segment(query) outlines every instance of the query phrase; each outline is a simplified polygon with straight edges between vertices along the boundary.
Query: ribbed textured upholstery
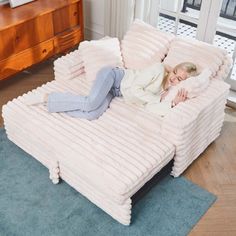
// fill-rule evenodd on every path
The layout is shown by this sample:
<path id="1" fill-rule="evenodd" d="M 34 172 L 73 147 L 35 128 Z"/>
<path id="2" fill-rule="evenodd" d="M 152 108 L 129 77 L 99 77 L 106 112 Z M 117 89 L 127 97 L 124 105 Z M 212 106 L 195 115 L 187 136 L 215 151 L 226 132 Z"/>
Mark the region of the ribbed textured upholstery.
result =
<path id="1" fill-rule="evenodd" d="M 94 81 L 96 77 L 97 72 L 103 67 L 108 66 L 119 67 L 123 67 L 123 63 L 121 53 L 119 40 L 116 38 L 111 38 L 107 37 L 100 40 L 84 41 L 80 43 L 79 47 L 79 51 L 82 58 L 83 59 L 84 67 L 86 75 L 86 79 L 90 81 Z"/>
<path id="2" fill-rule="evenodd" d="M 43 105 L 35 106 L 28 106 L 24 104 L 28 94 L 19 97 L 3 106 L 3 113 L 4 123 L 8 137 L 19 146 L 48 168 L 53 183 L 57 183 L 58 175 L 94 203 L 121 223 L 126 225 L 130 225 L 132 204 L 131 196 L 136 192 L 174 157 L 173 176 L 177 177 L 204 151 L 207 146 L 219 136 L 223 122 L 225 104 L 229 86 L 221 80 L 226 77 L 230 69 L 231 59 L 225 52 L 202 42 L 184 40 L 159 31 L 140 22 L 135 22 L 122 42 L 122 55 L 126 67 L 134 69 L 140 69 L 157 61 L 161 61 L 168 52 L 165 62 L 172 66 L 186 60 L 198 63 L 201 68 L 209 67 L 214 78 L 209 82 L 209 86 L 202 95 L 178 105 L 164 118 L 158 117 L 146 112 L 134 105 L 125 104 L 122 98 L 115 98 L 110 105 L 109 109 L 97 120 L 91 121 L 73 118 L 63 113 L 57 113 L 50 114 Z M 99 55 L 95 56 L 89 47 L 89 43 L 85 42 L 84 47 L 58 59 L 54 62 L 55 80 L 29 93 L 49 93 L 53 91 L 69 91 L 76 94 L 86 95 L 91 87 L 96 70 L 110 58 L 101 59 Z M 118 62 L 117 67 L 123 63 L 118 51 Z M 91 74 L 85 74 L 85 66 L 91 69 Z M 94 49 L 99 44 L 94 43 Z M 105 55 L 103 49 L 100 55 Z"/>
<path id="3" fill-rule="evenodd" d="M 125 34 L 124 38 L 121 42 L 121 49 L 125 67 L 131 69 L 142 69 L 153 64 L 153 63 L 162 61 L 168 52 L 171 40 L 174 38 L 174 35 L 163 32 L 141 21 L 136 20 L 131 26 L 127 33 Z"/>
<path id="4" fill-rule="evenodd" d="M 129 225 L 131 217 L 131 202 L 130 197 L 169 162 L 175 153 L 175 160 L 172 172 L 173 176 L 177 177 L 192 163 L 219 134 L 223 122 L 225 101 L 229 86 L 222 81 L 212 80 L 209 87 L 203 96 L 192 99 L 178 106 L 167 116 L 163 119 L 147 113 L 134 105 L 125 104 L 121 98 L 114 99 L 110 108 L 99 120 L 91 121 L 75 119 L 64 114 L 49 114 L 43 105 L 39 106 L 27 106 L 24 102 L 28 93 L 6 104 L 3 109 L 4 124 L 9 138 L 15 143 L 38 160 L 49 169 L 55 167 L 55 163 L 59 163 L 59 176 L 94 203 L 122 224 Z M 53 81 L 31 92 L 34 93 L 48 93 L 52 91 L 68 91 L 76 93 L 87 94 L 91 84 L 79 78 L 67 81 Z"/>
<path id="5" fill-rule="evenodd" d="M 212 72 L 212 77 L 215 77 L 223 65 L 229 68 L 231 64 L 228 60 L 227 52 L 226 51 L 209 44 L 193 39 L 184 39 L 179 37 L 175 37 L 172 41 L 169 50 L 168 55 L 165 57 L 164 62 L 165 64 L 174 68 L 177 64 L 188 61 L 193 62 L 197 65 L 200 70 L 207 68 Z M 229 71 L 224 71 L 225 74 L 228 74 Z"/>
<path id="6" fill-rule="evenodd" d="M 159 132 L 161 119 L 153 117 L 149 118 L 145 112 L 135 106 L 131 106 L 131 108 L 120 99 L 114 99 L 110 108 L 100 119 L 91 122 L 86 120 L 79 119 L 75 119 L 64 114 L 49 114 L 43 105 L 35 106 L 27 106 L 24 102 L 29 93 L 48 93 L 52 91 L 64 91 L 77 92 L 85 94 L 91 85 L 87 82 L 75 79 L 67 81 L 54 81 L 13 100 L 3 107 L 4 124 L 9 138 L 49 168 L 53 167 L 54 163 L 58 162 L 60 171 L 59 175 L 75 188 L 100 207 L 110 214 L 121 223 L 126 224 L 130 223 L 131 204 L 130 197 L 136 192 L 163 167 L 173 158 L 174 152 L 174 146 L 160 135 Z M 153 133 L 145 128 L 148 126 L 152 127 Z"/>
<path id="7" fill-rule="evenodd" d="M 177 177 L 204 151 L 206 147 L 218 137 L 220 133 L 224 118 L 224 109 L 229 89 L 229 85 L 222 81 L 212 79 L 208 88 L 201 96 L 187 101 L 175 107 L 169 115 L 165 117 L 162 124 L 161 133 L 163 137 L 169 137 L 169 139 L 176 147 L 175 160 L 172 172 L 173 176 Z"/>
<path id="8" fill-rule="evenodd" d="M 65 56 L 63 56 L 54 61 L 54 71 L 55 79 L 58 80 L 69 80 L 74 78 L 78 78 L 80 75 L 85 73 L 84 68 L 84 63 L 81 56 L 79 54 L 79 50 L 74 50 L 76 51 L 71 52 Z"/>

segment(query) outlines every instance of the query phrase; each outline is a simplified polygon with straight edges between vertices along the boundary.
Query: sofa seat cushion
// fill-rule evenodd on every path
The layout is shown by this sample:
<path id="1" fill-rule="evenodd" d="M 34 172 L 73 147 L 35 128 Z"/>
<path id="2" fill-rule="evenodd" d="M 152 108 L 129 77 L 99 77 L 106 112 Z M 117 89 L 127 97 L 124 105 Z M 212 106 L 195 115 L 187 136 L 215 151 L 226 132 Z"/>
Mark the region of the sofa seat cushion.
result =
<path id="1" fill-rule="evenodd" d="M 47 159 L 55 159 L 59 162 L 59 166 L 64 165 L 74 173 L 78 174 L 82 178 L 88 183 L 104 194 L 109 198 L 116 198 L 118 202 L 122 202 L 133 194 L 173 158 L 174 154 L 174 146 L 160 135 L 161 118 L 151 116 L 137 107 L 125 104 L 121 98 L 117 98 L 113 100 L 110 108 L 97 120 L 91 121 L 73 118 L 63 113 L 48 113 L 44 105 L 32 106 L 26 106 L 25 101 L 30 92 L 6 104 L 4 109 L 5 124 L 9 130 L 13 125 L 15 129 L 22 129 L 25 133 L 25 139 L 31 135 L 33 141 L 35 138 L 35 145 L 39 145 L 44 148 L 44 153 Z M 40 87 L 32 91 L 32 93 L 49 93 L 55 91 L 85 94 L 88 92 L 90 85 L 89 81 L 75 79 L 68 81 L 54 81 Z M 24 137 L 21 138 L 24 143 Z"/>

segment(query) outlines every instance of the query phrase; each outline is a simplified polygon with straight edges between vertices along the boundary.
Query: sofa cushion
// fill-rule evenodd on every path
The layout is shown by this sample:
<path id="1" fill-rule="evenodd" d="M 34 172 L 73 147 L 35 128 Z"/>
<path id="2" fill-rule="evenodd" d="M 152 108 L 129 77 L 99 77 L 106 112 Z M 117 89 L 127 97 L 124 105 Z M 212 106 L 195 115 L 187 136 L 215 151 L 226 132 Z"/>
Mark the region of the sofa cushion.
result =
<path id="1" fill-rule="evenodd" d="M 135 20 L 128 31 L 125 35 L 121 43 L 121 48 L 125 67 L 131 69 L 142 69 L 156 62 L 160 62 L 163 60 L 167 53 L 170 45 L 170 41 L 174 38 L 174 35 L 167 33 L 161 31 L 139 20 Z"/>
<path id="2" fill-rule="evenodd" d="M 217 73 L 217 72 L 224 63 L 225 58 L 227 53 L 226 51 L 209 44 L 193 39 L 184 39 L 180 37 L 176 37 L 171 43 L 170 48 L 168 54 L 164 60 L 165 64 L 173 68 L 178 64 L 187 61 L 195 63 L 197 66 L 199 71 L 201 71 L 205 68 L 209 68 L 211 72 L 213 78 Z"/>
<path id="3" fill-rule="evenodd" d="M 86 75 L 86 79 L 90 81 L 91 81 L 95 80 L 97 72 L 103 67 L 107 66 L 122 67 L 123 67 L 123 63 L 122 60 L 119 40 L 116 38 L 110 38 L 108 37 L 101 40 L 97 40 L 87 41 L 81 42 L 79 46 L 79 51 L 82 58 L 84 64 L 84 68 Z"/>
<path id="4" fill-rule="evenodd" d="M 75 51 L 68 53 L 66 56 L 64 55 L 58 58 L 54 61 L 54 70 L 55 80 L 69 80 L 71 79 L 80 77 L 80 75 L 85 74 L 83 61 L 80 55 L 79 50 L 75 50 Z"/>

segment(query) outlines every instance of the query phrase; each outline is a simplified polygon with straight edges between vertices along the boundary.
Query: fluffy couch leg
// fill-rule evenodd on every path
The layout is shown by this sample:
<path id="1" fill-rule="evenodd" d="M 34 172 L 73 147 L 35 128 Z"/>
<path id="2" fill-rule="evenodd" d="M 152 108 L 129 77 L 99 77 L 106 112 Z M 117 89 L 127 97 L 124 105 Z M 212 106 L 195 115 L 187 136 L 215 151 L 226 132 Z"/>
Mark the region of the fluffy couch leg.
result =
<path id="1" fill-rule="evenodd" d="M 53 184 L 58 184 L 59 182 L 59 171 L 60 173 L 59 164 L 57 160 L 56 163 L 55 161 L 51 167 L 50 166 L 49 173 L 49 178 L 52 180 Z"/>

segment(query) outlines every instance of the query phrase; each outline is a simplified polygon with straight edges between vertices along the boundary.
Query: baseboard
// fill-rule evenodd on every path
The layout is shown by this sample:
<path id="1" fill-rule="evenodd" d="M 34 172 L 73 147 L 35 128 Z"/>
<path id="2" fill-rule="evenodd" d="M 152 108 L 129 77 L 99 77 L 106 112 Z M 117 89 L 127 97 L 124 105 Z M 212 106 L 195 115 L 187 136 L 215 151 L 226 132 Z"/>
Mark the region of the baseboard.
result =
<path id="1" fill-rule="evenodd" d="M 94 40 L 100 39 L 105 36 L 103 35 L 105 34 L 98 32 L 97 32 L 93 30 L 86 28 L 85 29 L 85 39 L 88 40 Z"/>

